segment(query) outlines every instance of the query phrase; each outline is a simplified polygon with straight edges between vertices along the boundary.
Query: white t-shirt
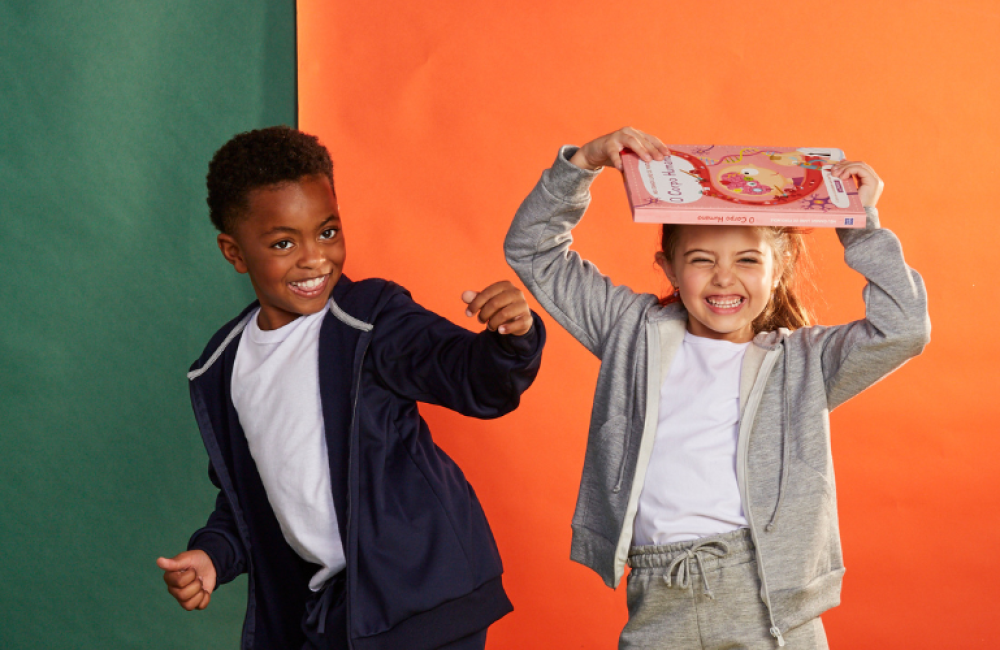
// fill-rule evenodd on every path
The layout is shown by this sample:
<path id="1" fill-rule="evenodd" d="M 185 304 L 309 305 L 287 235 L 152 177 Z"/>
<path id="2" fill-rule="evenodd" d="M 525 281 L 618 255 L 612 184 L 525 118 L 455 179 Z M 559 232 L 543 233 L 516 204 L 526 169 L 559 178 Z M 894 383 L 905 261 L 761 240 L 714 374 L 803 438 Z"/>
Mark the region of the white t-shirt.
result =
<path id="1" fill-rule="evenodd" d="M 309 588 L 317 592 L 327 580 L 346 566 L 331 489 L 331 479 L 319 385 L 318 357 L 319 333 L 325 311 L 301 317 L 278 329 L 262 332 L 257 323 L 258 309 L 245 329 L 237 351 L 232 380 L 232 399 L 270 503 L 287 542 L 303 559 L 324 567 L 310 579 Z"/>
<path id="2" fill-rule="evenodd" d="M 743 357 L 749 343 L 740 344 L 686 334 L 661 388 L 657 431 L 635 518 L 633 545 L 659 545 L 690 540 L 727 532 L 747 525 L 741 503 L 736 474 L 736 458 L 739 422 L 739 387 Z"/>

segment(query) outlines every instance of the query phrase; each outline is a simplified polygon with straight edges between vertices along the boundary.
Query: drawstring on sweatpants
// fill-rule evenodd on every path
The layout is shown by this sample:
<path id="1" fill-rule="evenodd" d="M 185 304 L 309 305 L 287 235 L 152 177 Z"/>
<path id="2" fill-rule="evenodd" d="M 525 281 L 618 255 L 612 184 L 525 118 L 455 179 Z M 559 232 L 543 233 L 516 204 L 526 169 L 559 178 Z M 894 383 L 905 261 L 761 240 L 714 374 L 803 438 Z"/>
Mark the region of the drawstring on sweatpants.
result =
<path id="1" fill-rule="evenodd" d="M 702 554 L 711 555 L 721 559 L 731 554 L 729 544 L 721 540 L 712 540 L 696 544 L 676 556 L 669 565 L 664 578 L 668 588 L 687 589 L 690 585 L 690 579 L 692 571 L 691 563 L 692 559 L 697 563 L 706 594 L 709 598 L 714 600 L 714 596 L 709 585 L 703 563 Z"/>

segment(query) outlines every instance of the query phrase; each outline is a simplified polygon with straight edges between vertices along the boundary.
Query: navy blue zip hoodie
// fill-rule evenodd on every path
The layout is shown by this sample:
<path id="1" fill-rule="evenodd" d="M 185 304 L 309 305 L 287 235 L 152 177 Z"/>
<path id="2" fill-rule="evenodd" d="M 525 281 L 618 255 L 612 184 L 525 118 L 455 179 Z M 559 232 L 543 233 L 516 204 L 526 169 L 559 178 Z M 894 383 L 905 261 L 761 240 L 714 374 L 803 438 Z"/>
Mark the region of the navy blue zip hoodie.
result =
<path id="1" fill-rule="evenodd" d="M 544 326 L 536 314 L 531 332 L 519 338 L 486 331 L 476 335 L 417 305 L 402 287 L 384 280 L 351 281 L 342 276 L 334 289 L 319 337 L 319 379 L 335 506 L 346 557 L 347 620 L 351 647 L 360 650 L 435 648 L 483 629 L 513 609 L 501 584 L 502 562 L 483 510 L 460 469 L 434 442 L 417 408 L 417 401 L 442 405 L 469 416 L 494 419 L 514 409 L 537 373 L 545 337 Z M 258 305 L 256 301 L 215 335 L 189 373 L 192 406 L 210 459 L 209 477 L 220 490 L 208 524 L 193 535 L 187 548 L 204 550 L 214 562 L 220 586 L 246 571 L 249 575 L 247 610 L 241 649 L 298 648 L 303 642 L 300 626 L 309 592 L 308 581 L 318 568 L 299 557 L 286 543 L 270 506 L 231 399 L 230 381 L 242 330 Z"/>

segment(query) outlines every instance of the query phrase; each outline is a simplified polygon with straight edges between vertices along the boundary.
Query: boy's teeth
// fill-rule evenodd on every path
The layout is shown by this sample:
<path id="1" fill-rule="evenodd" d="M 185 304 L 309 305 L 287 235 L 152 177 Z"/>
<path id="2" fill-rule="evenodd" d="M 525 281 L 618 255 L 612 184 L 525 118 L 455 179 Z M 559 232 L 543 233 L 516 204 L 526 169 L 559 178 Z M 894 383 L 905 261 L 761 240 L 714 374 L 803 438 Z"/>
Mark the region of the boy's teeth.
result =
<path id="1" fill-rule="evenodd" d="M 325 280 L 325 276 L 316 278 L 309 280 L 297 282 L 292 282 L 293 285 L 304 289 L 312 289 L 318 287 Z"/>

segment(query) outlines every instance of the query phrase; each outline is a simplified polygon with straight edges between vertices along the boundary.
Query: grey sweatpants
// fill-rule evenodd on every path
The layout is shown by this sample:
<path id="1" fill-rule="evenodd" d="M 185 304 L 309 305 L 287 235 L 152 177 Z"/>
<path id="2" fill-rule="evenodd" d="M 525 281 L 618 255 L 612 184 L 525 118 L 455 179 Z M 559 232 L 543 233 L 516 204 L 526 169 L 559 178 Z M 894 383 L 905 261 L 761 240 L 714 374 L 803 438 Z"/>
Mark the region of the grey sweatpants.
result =
<path id="1" fill-rule="evenodd" d="M 770 621 L 767 610 L 761 598 L 755 551 L 747 528 L 728 533 L 670 545 L 633 547 L 629 554 L 630 571 L 627 581 L 628 622 L 620 635 L 619 650 L 645 649 L 654 650 L 777 650 L 778 642 L 770 633 Z M 816 618 L 796 628 L 782 632 L 786 644 L 784 650 L 827 650 L 828 646 L 821 620 Z"/>

